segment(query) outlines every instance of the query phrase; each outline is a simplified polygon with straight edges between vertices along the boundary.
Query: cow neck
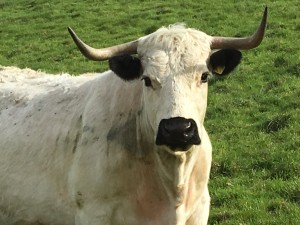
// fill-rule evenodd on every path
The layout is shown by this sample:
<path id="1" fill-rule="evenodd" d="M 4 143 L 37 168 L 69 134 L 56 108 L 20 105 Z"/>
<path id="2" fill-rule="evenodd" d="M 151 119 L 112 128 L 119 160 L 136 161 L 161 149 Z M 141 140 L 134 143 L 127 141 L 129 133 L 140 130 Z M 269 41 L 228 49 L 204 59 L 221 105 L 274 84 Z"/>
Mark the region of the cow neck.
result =
<path id="1" fill-rule="evenodd" d="M 170 200 L 178 209 L 184 207 L 189 197 L 189 190 L 190 178 L 194 168 L 197 157 L 195 154 L 197 154 L 197 150 L 193 148 L 186 152 L 171 152 L 165 149 L 158 149 L 157 152 L 156 157 L 158 165 L 158 170 L 161 180 Z"/>
<path id="2" fill-rule="evenodd" d="M 137 152 L 136 156 L 140 158 L 148 156 L 149 153 L 153 152 L 153 147 L 155 144 L 154 139 L 150 138 L 154 136 L 154 131 L 150 124 L 148 122 L 146 114 L 145 116 L 145 112 L 142 108 L 137 112 L 136 117 L 136 131 L 137 137 L 136 135 L 137 145 Z"/>

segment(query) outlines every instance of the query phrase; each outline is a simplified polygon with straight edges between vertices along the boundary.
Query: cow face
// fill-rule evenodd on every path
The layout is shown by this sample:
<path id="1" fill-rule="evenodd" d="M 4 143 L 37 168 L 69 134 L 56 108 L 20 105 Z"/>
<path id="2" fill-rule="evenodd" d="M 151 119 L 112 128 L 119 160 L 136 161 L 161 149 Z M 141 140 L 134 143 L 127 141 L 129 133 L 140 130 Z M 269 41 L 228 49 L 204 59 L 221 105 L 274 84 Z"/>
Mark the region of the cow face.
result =
<path id="1" fill-rule="evenodd" d="M 126 81 L 139 79 L 144 83 L 143 96 L 143 109 L 147 126 L 154 132 L 155 144 L 165 146 L 174 151 L 184 151 L 188 150 L 190 146 L 201 144 L 202 133 L 204 129 L 203 125 L 207 104 L 208 78 L 211 73 L 221 76 L 229 73 L 239 64 L 241 57 L 241 53 L 233 49 L 224 49 L 211 53 L 210 44 L 210 36 L 196 30 L 179 27 L 174 27 L 169 29 L 163 28 L 139 41 L 138 50 L 138 57 L 127 55 L 113 57 L 109 61 L 110 68 L 120 77 Z"/>
<path id="2" fill-rule="evenodd" d="M 202 32 L 192 29 L 187 29 L 183 26 L 179 25 L 174 25 L 167 28 L 162 28 L 155 32 L 140 39 L 122 44 L 101 49 L 96 49 L 82 42 L 70 27 L 68 29 L 75 43 L 84 56 L 92 60 L 100 61 L 109 59 L 110 68 L 120 77 L 126 81 L 138 79 L 144 80 L 145 86 L 143 94 L 143 108 L 145 123 L 156 135 L 156 144 L 166 146 L 170 149 L 187 150 L 191 145 L 200 145 L 203 131 L 204 131 L 203 122 L 205 114 L 207 101 L 207 78 L 209 73 L 214 73 L 220 75 L 225 75 L 229 73 L 239 64 L 241 57 L 241 53 L 237 49 L 251 49 L 257 47 L 263 39 L 266 27 L 268 11 L 266 7 L 260 24 L 255 33 L 251 36 L 239 38 L 233 37 L 210 36 Z M 222 49 L 218 51 L 211 53 L 211 49 Z M 138 53 L 138 58 L 129 55 Z"/>

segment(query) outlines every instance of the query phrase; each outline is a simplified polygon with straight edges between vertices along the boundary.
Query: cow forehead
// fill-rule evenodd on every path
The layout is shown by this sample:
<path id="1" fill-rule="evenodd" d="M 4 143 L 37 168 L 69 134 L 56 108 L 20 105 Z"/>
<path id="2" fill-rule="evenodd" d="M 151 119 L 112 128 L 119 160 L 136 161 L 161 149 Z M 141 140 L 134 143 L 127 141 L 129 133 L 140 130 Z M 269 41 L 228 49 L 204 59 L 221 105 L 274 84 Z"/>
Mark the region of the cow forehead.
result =
<path id="1" fill-rule="evenodd" d="M 186 28 L 182 25 L 172 25 L 167 28 L 165 27 L 161 28 L 155 32 L 139 40 L 138 48 L 137 50 L 139 55 L 142 60 L 144 67 L 166 67 L 171 70 L 176 71 L 184 70 L 199 64 L 205 64 L 208 57 L 210 53 L 211 36 L 199 31 L 194 29 Z"/>

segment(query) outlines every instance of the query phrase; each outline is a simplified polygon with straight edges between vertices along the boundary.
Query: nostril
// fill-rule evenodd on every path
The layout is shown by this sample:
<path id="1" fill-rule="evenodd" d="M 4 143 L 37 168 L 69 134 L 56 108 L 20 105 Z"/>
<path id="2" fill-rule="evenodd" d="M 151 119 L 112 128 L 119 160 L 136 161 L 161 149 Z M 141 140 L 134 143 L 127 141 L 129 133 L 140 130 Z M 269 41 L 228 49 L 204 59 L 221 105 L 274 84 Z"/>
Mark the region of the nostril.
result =
<path id="1" fill-rule="evenodd" d="M 192 127 L 192 123 L 189 121 L 188 121 L 185 126 L 185 131 L 187 131 L 191 130 Z"/>
<path id="2" fill-rule="evenodd" d="M 163 130 L 168 133 L 169 133 L 171 129 L 169 125 L 168 126 L 167 122 L 164 122 L 162 128 L 163 126 Z"/>

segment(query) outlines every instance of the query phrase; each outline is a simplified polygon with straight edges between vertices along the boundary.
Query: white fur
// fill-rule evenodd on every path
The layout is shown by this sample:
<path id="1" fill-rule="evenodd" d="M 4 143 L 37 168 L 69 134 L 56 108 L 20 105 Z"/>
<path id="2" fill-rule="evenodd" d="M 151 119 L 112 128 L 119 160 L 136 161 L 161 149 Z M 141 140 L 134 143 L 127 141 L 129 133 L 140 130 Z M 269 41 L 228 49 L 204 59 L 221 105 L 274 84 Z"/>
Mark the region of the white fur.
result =
<path id="1" fill-rule="evenodd" d="M 141 81 L 124 82 L 110 71 L 99 75 L 89 76 L 50 75 L 26 69 L 21 70 L 13 67 L 0 67 L 0 224 L 12 224 L 17 223 L 32 224 L 36 222 L 41 224 L 114 225 L 207 225 L 209 206 L 209 196 L 207 186 L 211 162 L 211 145 L 203 124 L 207 101 L 207 83 L 201 83 L 201 74 L 207 70 L 206 62 L 210 52 L 210 37 L 203 33 L 180 25 L 162 29 L 139 40 L 138 53 L 141 58 L 145 75 L 151 78 L 154 87 L 145 87 Z M 186 152 L 174 152 L 165 147 L 155 146 L 155 138 L 160 120 L 175 116 L 191 118 L 196 121 L 202 143 L 198 146 L 193 146 Z"/>

